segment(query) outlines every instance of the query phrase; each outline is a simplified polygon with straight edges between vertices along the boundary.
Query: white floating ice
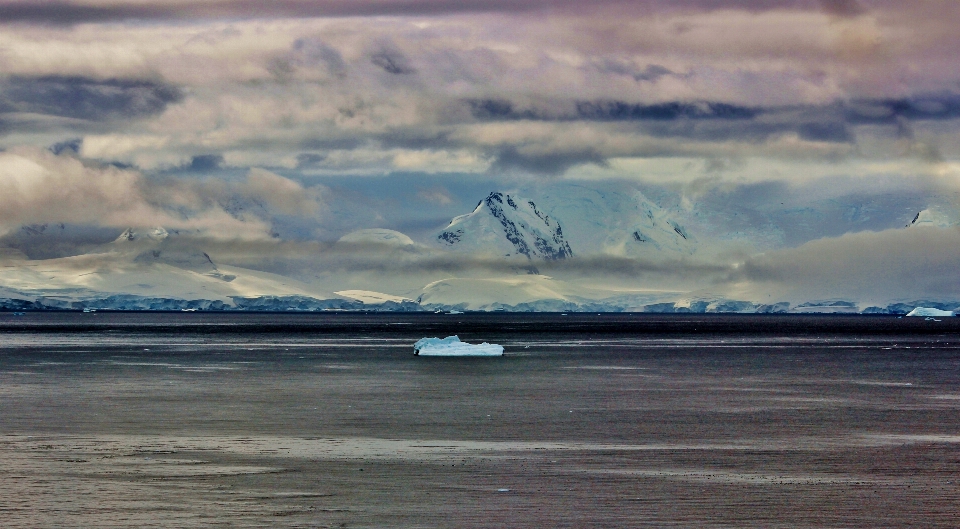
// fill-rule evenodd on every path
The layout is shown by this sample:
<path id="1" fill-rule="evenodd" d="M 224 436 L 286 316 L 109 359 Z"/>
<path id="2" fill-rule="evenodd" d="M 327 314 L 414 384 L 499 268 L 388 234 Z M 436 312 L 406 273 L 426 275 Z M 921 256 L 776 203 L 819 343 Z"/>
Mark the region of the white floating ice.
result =
<path id="1" fill-rule="evenodd" d="M 414 354 L 422 356 L 503 356 L 503 347 L 496 344 L 491 344 L 484 342 L 480 344 L 472 344 L 460 341 L 459 337 L 455 335 L 440 339 L 435 337 L 431 338 L 423 338 L 417 341 L 414 345 Z"/>
<path id="2" fill-rule="evenodd" d="M 905 316 L 933 317 L 946 317 L 956 315 L 951 311 L 946 311 L 934 308 L 924 307 L 916 307 Z"/>

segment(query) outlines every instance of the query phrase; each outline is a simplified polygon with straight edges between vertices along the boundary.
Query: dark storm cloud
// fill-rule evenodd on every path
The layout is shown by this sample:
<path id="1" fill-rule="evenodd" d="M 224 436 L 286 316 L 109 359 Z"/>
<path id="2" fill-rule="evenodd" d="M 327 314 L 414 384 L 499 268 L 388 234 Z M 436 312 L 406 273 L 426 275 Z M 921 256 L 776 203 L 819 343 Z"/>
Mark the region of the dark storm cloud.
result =
<path id="1" fill-rule="evenodd" d="M 855 0 L 820 0 L 824 11 L 832 15 L 848 17 L 853 16 L 857 16 L 863 14 L 866 10 Z"/>
<path id="2" fill-rule="evenodd" d="M 121 0 L 96 5 L 62 0 L 38 1 L 26 0 L 0 1 L 0 21 L 10 23 L 35 23 L 61 25 L 95 22 L 107 22 L 131 20 L 194 20 L 200 18 L 327 17 L 371 16 L 387 15 L 404 16 L 438 15 L 461 13 L 480 13 L 569 12 L 583 14 L 588 10 L 583 3 L 576 0 L 470 0 L 459 2 L 443 0 L 278 0 L 267 2 L 260 0 L 231 0 L 216 2 L 194 2 L 182 0 L 161 0 L 151 3 L 127 3 Z M 709 11 L 723 9 L 736 9 L 756 12 L 784 8 L 809 9 L 822 9 L 833 14 L 844 16 L 860 13 L 859 6 L 852 0 L 772 0 L 643 0 L 629 2 L 624 0 L 597 0 L 589 4 L 589 10 L 593 11 L 606 5 L 618 9 L 638 12 L 679 10 L 692 11 Z"/>
<path id="3" fill-rule="evenodd" d="M 194 155 L 187 169 L 196 172 L 210 172 L 218 169 L 224 164 L 224 157 L 218 154 Z"/>
<path id="4" fill-rule="evenodd" d="M 638 81 L 645 81 L 652 82 L 669 75 L 677 75 L 675 72 L 661 65 L 655 64 L 649 64 L 644 68 L 639 68 L 635 65 L 626 61 L 620 61 L 608 58 L 604 58 L 595 62 L 593 66 L 598 70 L 605 73 L 610 73 L 629 76 Z"/>
<path id="5" fill-rule="evenodd" d="M 571 167 L 589 163 L 603 166 L 606 162 L 605 157 L 597 151 L 587 148 L 581 150 L 561 152 L 539 153 L 535 154 L 525 153 L 512 146 L 503 146 L 494 153 L 496 160 L 491 169 L 495 172 L 507 169 L 520 169 L 531 173 L 555 175 L 561 174 Z"/>
<path id="6" fill-rule="evenodd" d="M 621 101 L 578 101 L 576 105 L 576 117 L 583 119 L 597 121 L 641 121 L 645 120 L 658 121 L 665 121 L 681 119 L 712 119 L 735 120 L 752 119 L 758 115 L 758 110 L 746 107 L 718 102 L 690 103 L 672 102 L 649 105 L 639 104 L 633 104 Z"/>
<path id="7" fill-rule="evenodd" d="M 469 2 L 452 2 L 424 0 L 395 1 L 391 0 L 344 1 L 328 0 L 275 0 L 267 3 L 262 0 L 238 0 L 219 2 L 160 1 L 150 4 L 142 3 L 126 4 L 121 1 L 102 5 L 87 5 L 75 2 L 55 1 L 13 1 L 0 4 L 0 20 L 7 22 L 26 22 L 64 25 L 89 22 L 104 22 L 130 20 L 171 20 L 205 18 L 317 17 L 375 16 L 380 15 L 424 15 L 466 12 L 526 11 L 540 9 L 552 3 L 545 0 L 514 2 L 507 0 L 476 0 Z"/>
<path id="8" fill-rule="evenodd" d="M 341 76 L 346 72 L 347 66 L 342 56 L 339 51 L 320 39 L 312 38 L 302 38 L 296 40 L 292 47 L 292 57 L 297 64 L 303 66 L 325 66 L 332 74 Z"/>
<path id="9" fill-rule="evenodd" d="M 82 138 L 75 138 L 73 139 L 58 142 L 48 148 L 52 153 L 57 155 L 64 154 L 79 154 L 82 144 Z"/>
<path id="10" fill-rule="evenodd" d="M 659 65 L 648 65 L 647 68 L 640 72 L 637 72 L 633 74 L 634 79 L 638 81 L 655 81 L 666 75 L 674 74 L 671 70 Z"/>
<path id="11" fill-rule="evenodd" d="M 23 22 L 49 24 L 72 24 L 86 22 L 116 21 L 118 20 L 151 18 L 171 18 L 170 8 L 164 6 L 130 5 L 98 6 L 79 5 L 64 1 L 49 1 L 33 2 L 19 1 L 0 4 L 0 20 L 7 23 L 14 22 Z"/>
<path id="12" fill-rule="evenodd" d="M 396 75 L 406 75 L 416 73 L 416 69 L 411 65 L 409 59 L 400 51 L 391 47 L 385 47 L 371 55 L 371 62 L 375 65 L 388 73 Z"/>
<path id="13" fill-rule="evenodd" d="M 644 134 L 664 138 L 677 137 L 707 141 L 733 140 L 759 142 L 779 134 L 794 133 L 803 140 L 830 143 L 855 143 L 854 127 L 860 125 L 888 125 L 897 128 L 898 134 L 908 128 L 911 121 L 938 121 L 960 119 L 960 95 L 947 95 L 894 99 L 866 99 L 820 105 L 773 107 L 752 107 L 712 101 L 692 102 L 679 101 L 649 104 L 620 101 L 581 101 L 548 103 L 524 107 L 505 99 L 471 99 L 463 102 L 474 119 L 487 122 L 528 120 L 529 121 L 634 123 Z"/>
<path id="14" fill-rule="evenodd" d="M 796 122 L 744 121 L 703 121 L 683 120 L 681 121 L 658 121 L 641 123 L 640 129 L 644 134 L 658 138 L 678 138 L 702 141 L 737 141 L 753 143 L 760 143 L 776 135 L 791 132 L 796 132 L 801 136 L 805 136 L 798 131 L 799 126 Z"/>
<path id="15" fill-rule="evenodd" d="M 780 135 L 792 133 L 804 140 L 842 144 L 854 143 L 855 137 L 850 126 L 835 114 L 819 107 L 801 108 L 769 108 L 749 107 L 719 102 L 670 102 L 649 105 L 619 101 L 586 101 L 564 102 L 532 108 L 520 108 L 508 100 L 483 99 L 465 102 L 472 116 L 482 122 L 531 121 L 609 124 L 612 133 L 623 134 L 639 133 L 653 138 L 721 142 L 734 141 L 758 144 Z M 576 146 L 537 152 L 506 145 L 491 153 L 497 160 L 495 168 L 513 167 L 544 174 L 558 174 L 573 166 L 589 163 L 603 165 L 609 153 L 591 145 Z M 657 155 L 670 154 L 664 152 L 647 152 L 643 155 Z"/>
<path id="16" fill-rule="evenodd" d="M 318 167 L 327 157 L 326 155 L 314 153 L 301 153 L 296 156 L 298 169 L 306 169 Z"/>
<path id="17" fill-rule="evenodd" d="M 864 125 L 890 126 L 901 136 L 910 129 L 910 122 L 960 120 L 960 95 L 945 95 L 895 99 L 863 99 L 819 105 L 799 105 L 772 107 L 753 107 L 714 101 L 687 102 L 677 101 L 652 104 L 610 100 L 592 101 L 541 101 L 522 105 L 507 99 L 492 98 L 464 100 L 462 103 L 474 119 L 481 122 L 513 122 L 526 121 L 609 124 L 618 133 L 641 133 L 652 138 L 721 142 L 734 141 L 758 144 L 789 134 L 808 142 L 851 146 L 857 142 L 856 127 Z M 512 168 L 539 174 L 560 174 L 573 167 L 585 164 L 604 165 L 608 157 L 623 154 L 604 150 L 602 145 L 531 146 L 506 143 L 487 148 L 487 154 L 495 161 L 491 169 L 495 171 Z M 646 152 L 645 155 L 667 155 L 671 152 Z"/>
<path id="18" fill-rule="evenodd" d="M 947 120 L 960 118 L 960 93 L 926 97 L 894 99 L 860 100 L 844 105 L 843 110 L 847 121 L 856 124 L 885 124 L 896 125 L 900 119 L 915 120 Z"/>
<path id="19" fill-rule="evenodd" d="M 368 143 L 367 139 L 354 137 L 336 137 L 334 138 L 308 138 L 303 140 L 299 143 L 298 147 L 305 150 L 319 150 L 342 149 L 348 150 L 358 148 Z"/>
<path id="20" fill-rule="evenodd" d="M 850 143 L 854 141 L 854 137 L 852 132 L 846 124 L 841 122 L 811 122 L 800 124 L 797 129 L 800 137 L 805 140 L 812 141 L 840 143 Z"/>
<path id="21" fill-rule="evenodd" d="M 761 111 L 752 108 L 719 102 L 690 103 L 686 102 L 670 102 L 654 104 L 644 104 L 621 101 L 577 101 L 572 103 L 572 109 L 561 108 L 554 111 L 539 109 L 518 109 L 510 100 L 496 99 L 466 100 L 473 117 L 483 120 L 576 120 L 599 121 L 666 121 L 682 119 L 702 120 L 707 119 L 742 120 L 755 118 Z"/>
<path id="22" fill-rule="evenodd" d="M 521 110 L 516 109 L 514 105 L 511 101 L 502 99 L 471 99 L 465 101 L 473 117 L 482 120 L 489 120 L 493 121 L 504 120 L 533 119 L 531 120 L 545 119 L 544 115 L 531 109 Z"/>
<path id="23" fill-rule="evenodd" d="M 14 77 L 0 83 L 0 113 L 28 113 L 93 121 L 102 121 L 143 117 L 160 113 L 170 104 L 180 101 L 184 96 L 180 88 L 154 81 L 140 80 L 101 80 L 79 77 L 46 76 L 33 78 Z"/>

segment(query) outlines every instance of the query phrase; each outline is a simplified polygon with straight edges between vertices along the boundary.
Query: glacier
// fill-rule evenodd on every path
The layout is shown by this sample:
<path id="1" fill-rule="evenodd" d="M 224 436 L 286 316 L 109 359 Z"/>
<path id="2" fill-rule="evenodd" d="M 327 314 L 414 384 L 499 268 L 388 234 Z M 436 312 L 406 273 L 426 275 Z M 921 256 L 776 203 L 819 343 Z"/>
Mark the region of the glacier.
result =
<path id="1" fill-rule="evenodd" d="M 455 335 L 440 339 L 435 337 L 429 338 L 423 338 L 417 341 L 414 345 L 414 354 L 421 356 L 502 356 L 504 351 L 502 346 L 485 342 L 478 344 L 472 344 L 460 341 L 459 337 Z"/>
<path id="2" fill-rule="evenodd" d="M 955 312 L 928 307 L 917 307 L 905 315 L 907 316 L 930 317 L 948 317 L 955 316 Z"/>

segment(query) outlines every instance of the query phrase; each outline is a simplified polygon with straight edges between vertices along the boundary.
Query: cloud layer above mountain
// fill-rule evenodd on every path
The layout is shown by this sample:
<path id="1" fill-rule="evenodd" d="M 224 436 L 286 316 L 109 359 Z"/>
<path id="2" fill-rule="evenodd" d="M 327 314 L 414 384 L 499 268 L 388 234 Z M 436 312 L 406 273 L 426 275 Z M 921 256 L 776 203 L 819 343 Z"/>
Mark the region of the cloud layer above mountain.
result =
<path id="1" fill-rule="evenodd" d="M 152 168 L 182 164 L 198 155 L 220 155 L 233 166 L 266 165 L 328 173 L 412 170 L 460 172 L 519 171 L 560 175 L 586 163 L 609 167 L 609 160 L 663 156 L 699 159 L 884 160 L 908 156 L 933 166 L 956 154 L 955 121 L 960 113 L 960 93 L 953 49 L 960 43 L 950 22 L 960 15 L 951 4 L 852 1 L 602 2 L 586 8 L 575 2 L 293 1 L 140 2 L 91 0 L 70 2 L 0 2 L 3 80 L 0 119 L 6 143 L 75 136 L 84 156 Z"/>
<path id="2" fill-rule="evenodd" d="M 271 232 L 270 214 L 308 216 L 317 214 L 321 208 L 319 190 L 306 190 L 298 183 L 261 169 L 251 169 L 246 176 L 235 181 L 186 179 L 177 177 L 149 178 L 135 170 L 87 162 L 37 149 L 21 147 L 0 153 L 0 235 L 26 224 L 64 223 L 118 228 L 160 226 L 192 232 L 202 236 L 229 239 L 269 239 Z M 244 205 L 255 205 L 259 208 L 246 207 L 250 213 L 244 215 Z"/>

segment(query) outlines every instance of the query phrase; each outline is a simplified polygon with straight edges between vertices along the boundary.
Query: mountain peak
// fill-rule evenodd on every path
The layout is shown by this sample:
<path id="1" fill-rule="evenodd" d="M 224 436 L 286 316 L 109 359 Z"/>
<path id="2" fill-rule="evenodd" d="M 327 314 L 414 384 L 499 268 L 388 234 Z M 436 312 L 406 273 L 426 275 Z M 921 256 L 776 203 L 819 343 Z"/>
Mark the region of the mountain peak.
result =
<path id="1" fill-rule="evenodd" d="M 434 238 L 438 244 L 459 250 L 478 251 L 494 249 L 506 256 L 525 256 L 530 259 L 534 258 L 551 260 L 572 257 L 573 253 L 569 244 L 565 239 L 560 224 L 554 219 L 542 212 L 533 201 L 505 193 L 494 191 L 478 203 L 473 212 L 456 217 Z"/>
<path id="2" fill-rule="evenodd" d="M 470 213 L 456 217 L 434 237 L 435 243 L 446 248 L 475 252 L 496 252 L 506 256 L 525 256 L 531 259 L 565 259 L 573 256 L 572 246 L 577 248 L 577 255 L 614 255 L 627 257 L 672 258 L 695 253 L 699 245 L 698 239 L 669 213 L 649 200 L 638 190 L 625 185 L 594 188 L 573 184 L 560 184 L 548 187 L 539 194 L 536 202 L 513 194 L 493 191 Z"/>

